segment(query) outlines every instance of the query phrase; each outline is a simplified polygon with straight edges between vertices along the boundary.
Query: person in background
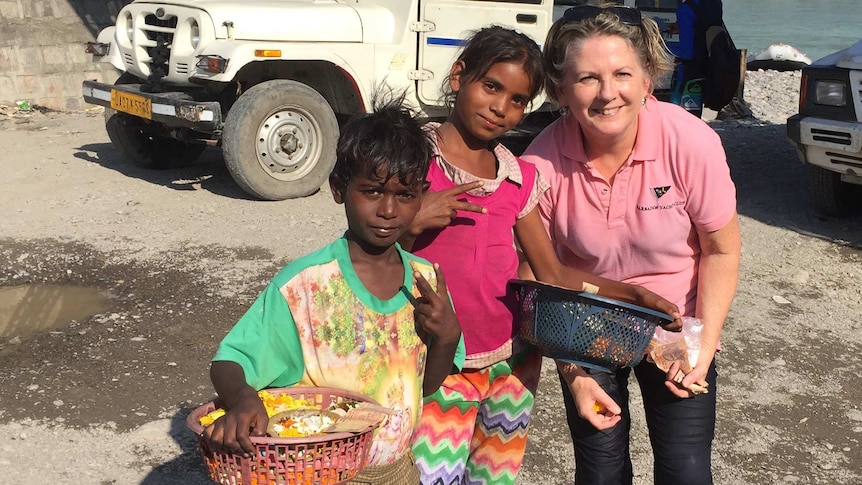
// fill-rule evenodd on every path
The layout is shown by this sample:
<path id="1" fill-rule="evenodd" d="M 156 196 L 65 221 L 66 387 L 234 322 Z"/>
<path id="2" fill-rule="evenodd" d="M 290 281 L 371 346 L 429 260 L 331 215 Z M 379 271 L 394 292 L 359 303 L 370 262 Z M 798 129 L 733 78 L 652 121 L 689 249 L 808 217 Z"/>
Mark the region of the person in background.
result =
<path id="1" fill-rule="evenodd" d="M 521 158 L 534 164 L 551 185 L 539 201 L 540 216 L 563 264 L 607 278 L 640 285 L 669 298 L 685 315 L 699 318 L 704 324 L 697 366 L 679 383 L 673 380 L 679 367 L 677 363 L 666 374 L 645 359 L 633 369 L 640 387 L 655 461 L 654 484 L 711 485 L 711 452 L 716 416 L 716 351 L 720 348 L 719 337 L 736 290 L 741 247 L 734 186 L 719 137 L 709 126 L 672 104 L 658 101 L 651 93 L 655 82 L 673 66 L 657 24 L 633 8 L 606 5 L 572 7 L 550 28 L 544 47 L 547 93 L 566 113 L 536 136 Z M 585 485 L 632 484 L 633 470 L 629 454 L 630 420 L 628 381 L 632 369 L 624 368 L 612 373 L 597 372 L 574 365 L 558 365 L 576 461 L 575 483 Z M 598 421 L 592 409 L 597 387 L 610 394 L 622 409 L 619 421 Z M 708 381 L 709 393 L 695 395 L 688 387 L 701 380 Z"/>
<path id="2" fill-rule="evenodd" d="M 463 330 L 467 356 L 462 372 L 448 376 L 438 391 L 426 399 L 414 438 L 414 450 L 424 485 L 505 485 L 514 483 L 521 465 L 541 366 L 541 355 L 518 340 L 518 312 L 513 290 L 506 285 L 518 276 L 519 261 L 514 238 L 542 281 L 581 290 L 591 288 L 600 294 L 629 301 L 678 315 L 677 307 L 641 287 L 602 279 L 562 265 L 555 255 L 535 205 L 547 185 L 531 164 L 522 162 L 496 140 L 520 122 L 526 108 L 541 90 L 544 80 L 541 51 L 534 41 L 524 34 L 499 26 L 490 26 L 471 35 L 453 66 L 444 90 L 452 108 L 444 123 L 426 125 L 437 146 L 427 177 L 431 185 L 412 226 L 402 239 L 403 246 L 420 256 L 439 264 L 447 274 L 452 298 Z M 618 419 L 619 407 L 599 389 L 594 398 L 611 409 L 595 419 Z"/>
<path id="3" fill-rule="evenodd" d="M 703 110 L 702 85 L 701 80 L 707 75 L 706 64 L 709 53 L 706 41 L 705 28 L 698 28 L 698 22 L 705 25 L 705 19 L 715 19 L 715 24 L 720 25 L 723 17 L 723 8 L 721 0 L 685 0 L 675 9 L 678 31 L 678 42 L 667 42 L 668 47 L 677 60 L 677 65 L 673 74 L 670 101 L 681 106 L 694 115 L 701 118 Z"/>
<path id="4" fill-rule="evenodd" d="M 463 362 L 463 340 L 440 267 L 403 251 L 396 241 L 409 227 L 420 208 L 426 186 L 425 177 L 433 149 L 425 130 L 400 103 L 400 98 L 348 122 L 339 139 L 336 164 L 330 176 L 330 186 L 336 203 L 344 205 L 348 227 L 343 237 L 317 251 L 292 262 L 282 269 L 219 345 L 211 367 L 212 382 L 228 413 L 204 430 L 203 437 L 216 449 L 248 454 L 257 452 L 248 436 L 263 436 L 269 419 L 256 391 L 269 387 L 304 386 L 340 388 L 364 394 L 396 412 L 375 432 L 366 468 L 349 483 L 387 485 L 418 484 L 419 475 L 410 451 L 410 440 L 421 409 L 422 396 L 433 393 L 453 367 L 459 370 Z"/>

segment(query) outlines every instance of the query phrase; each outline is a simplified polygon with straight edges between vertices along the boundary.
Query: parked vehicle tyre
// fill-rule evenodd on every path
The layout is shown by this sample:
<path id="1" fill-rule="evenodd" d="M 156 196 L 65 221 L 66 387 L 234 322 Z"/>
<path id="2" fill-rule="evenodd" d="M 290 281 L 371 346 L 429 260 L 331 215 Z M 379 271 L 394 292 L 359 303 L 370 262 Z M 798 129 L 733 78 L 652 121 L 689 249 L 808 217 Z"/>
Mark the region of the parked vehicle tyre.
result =
<path id="1" fill-rule="evenodd" d="M 841 181 L 840 174 L 818 166 L 811 166 L 811 178 L 815 205 L 819 210 L 828 215 L 837 216 L 845 216 L 859 207 L 860 198 L 857 189 L 853 184 Z"/>
<path id="2" fill-rule="evenodd" d="M 106 108 L 104 116 L 107 133 L 113 145 L 119 150 L 126 160 L 139 167 L 149 169 L 164 169 L 177 168 L 189 165 L 197 159 L 205 149 L 206 145 L 202 143 L 194 143 L 181 141 L 173 138 L 161 136 L 148 132 L 148 121 L 134 116 Z M 141 81 L 128 73 L 123 73 L 114 85 L 137 83 Z"/>
<path id="3" fill-rule="evenodd" d="M 339 132 L 336 116 L 327 101 L 314 89 L 299 82 L 288 80 L 272 80 L 254 86 L 240 96 L 228 113 L 222 135 L 222 143 L 225 162 L 233 178 L 250 195 L 263 200 L 281 200 L 307 196 L 316 192 L 326 180 L 335 163 L 335 150 Z"/>

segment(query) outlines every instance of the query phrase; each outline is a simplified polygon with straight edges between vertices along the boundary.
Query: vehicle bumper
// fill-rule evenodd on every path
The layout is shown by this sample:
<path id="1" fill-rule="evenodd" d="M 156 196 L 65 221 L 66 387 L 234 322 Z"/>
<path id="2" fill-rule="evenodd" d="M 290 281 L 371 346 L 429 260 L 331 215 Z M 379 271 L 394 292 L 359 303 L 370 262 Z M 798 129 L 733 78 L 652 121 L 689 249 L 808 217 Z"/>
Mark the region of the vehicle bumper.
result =
<path id="1" fill-rule="evenodd" d="M 111 104 L 112 90 L 128 93 L 151 101 L 151 120 L 169 127 L 184 127 L 200 132 L 212 134 L 220 130 L 223 122 L 220 103 L 213 101 L 194 101 L 188 94 L 180 92 L 150 93 L 141 91 L 140 84 L 111 85 L 94 81 L 84 81 L 82 87 L 84 100 L 89 103 L 115 109 Z M 129 112 L 123 109 L 117 109 L 131 115 L 145 119 L 137 114 Z"/>
<path id="2" fill-rule="evenodd" d="M 787 137 L 797 146 L 799 158 L 804 162 L 814 165 L 855 178 L 862 177 L 862 123 L 839 121 L 802 116 L 797 114 L 787 119 Z"/>

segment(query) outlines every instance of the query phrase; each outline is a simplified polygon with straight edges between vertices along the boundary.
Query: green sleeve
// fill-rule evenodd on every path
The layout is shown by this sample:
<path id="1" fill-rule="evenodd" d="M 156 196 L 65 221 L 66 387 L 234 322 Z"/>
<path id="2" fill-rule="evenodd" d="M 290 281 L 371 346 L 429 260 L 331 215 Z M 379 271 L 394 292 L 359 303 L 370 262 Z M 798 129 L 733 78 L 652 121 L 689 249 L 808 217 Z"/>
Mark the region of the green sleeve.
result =
<path id="1" fill-rule="evenodd" d="M 275 282 L 271 282 L 225 337 L 219 346 L 212 361 L 232 361 L 240 365 L 244 370 L 246 381 L 250 386 L 258 390 L 268 387 L 285 387 L 297 383 L 305 370 L 301 345 L 292 314 L 288 305 Z"/>
<path id="2" fill-rule="evenodd" d="M 462 370 L 465 360 L 466 356 L 466 350 L 462 333 L 459 340 L 454 356 L 453 363 L 454 368 L 459 372 Z"/>

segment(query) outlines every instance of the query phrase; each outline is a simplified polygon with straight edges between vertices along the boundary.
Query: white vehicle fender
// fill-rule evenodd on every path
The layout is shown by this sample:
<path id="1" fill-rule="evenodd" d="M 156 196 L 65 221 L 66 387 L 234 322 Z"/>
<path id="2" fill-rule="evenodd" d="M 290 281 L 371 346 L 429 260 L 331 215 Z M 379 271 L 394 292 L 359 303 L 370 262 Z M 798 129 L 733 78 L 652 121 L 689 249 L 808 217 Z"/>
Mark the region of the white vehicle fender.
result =
<path id="1" fill-rule="evenodd" d="M 120 71 L 125 71 L 126 69 L 122 60 L 122 56 L 117 47 L 116 49 L 116 41 L 115 37 L 116 31 L 116 26 L 110 26 L 105 28 L 97 35 L 96 42 L 109 45 L 108 53 L 105 56 L 98 60 L 98 62 L 107 62 Z"/>
<path id="2" fill-rule="evenodd" d="M 218 40 L 208 44 L 199 57 L 212 56 L 219 56 L 228 60 L 226 71 L 222 73 L 212 73 L 201 68 L 196 68 L 193 78 L 221 82 L 231 82 L 242 68 L 252 62 L 261 62 L 281 60 L 286 61 L 328 61 L 342 69 L 355 81 L 361 78 L 342 57 L 337 55 L 328 47 L 324 44 L 310 44 L 306 45 L 293 43 L 282 45 L 269 42 L 238 42 L 227 40 Z M 281 58 L 262 58 L 255 55 L 255 50 L 277 50 L 281 47 Z M 368 58 L 374 55 L 369 52 Z"/>

